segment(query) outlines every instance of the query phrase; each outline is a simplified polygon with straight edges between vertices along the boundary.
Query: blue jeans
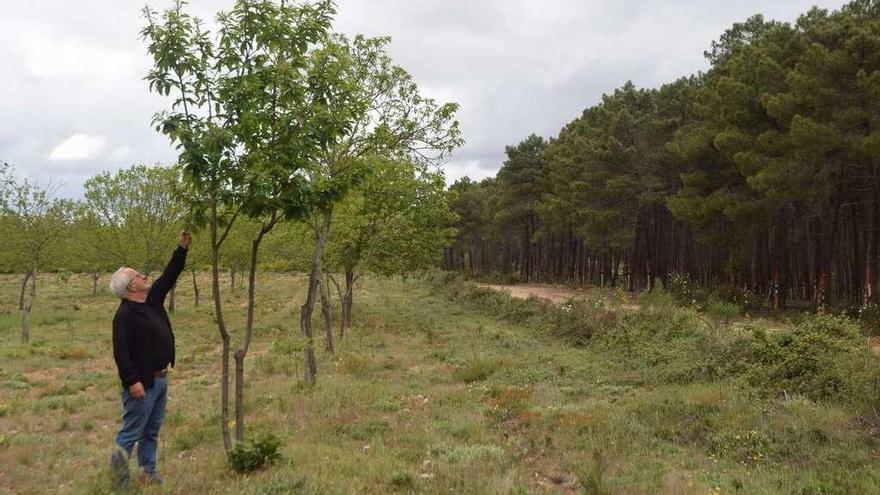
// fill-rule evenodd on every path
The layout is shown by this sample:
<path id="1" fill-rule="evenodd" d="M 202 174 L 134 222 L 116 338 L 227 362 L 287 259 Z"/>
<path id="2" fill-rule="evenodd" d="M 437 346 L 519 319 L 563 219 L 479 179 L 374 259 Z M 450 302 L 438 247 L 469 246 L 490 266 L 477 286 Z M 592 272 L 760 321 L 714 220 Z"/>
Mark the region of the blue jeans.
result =
<path id="1" fill-rule="evenodd" d="M 167 395 L 167 377 L 156 377 L 152 385 L 145 389 L 146 394 L 144 398 L 138 399 L 133 398 L 127 390 L 122 390 L 123 414 L 123 423 L 116 437 L 116 444 L 130 456 L 135 444 L 138 444 L 137 455 L 139 468 L 145 472 L 150 473 L 156 473 L 157 449 L 157 439 L 164 417 Z"/>

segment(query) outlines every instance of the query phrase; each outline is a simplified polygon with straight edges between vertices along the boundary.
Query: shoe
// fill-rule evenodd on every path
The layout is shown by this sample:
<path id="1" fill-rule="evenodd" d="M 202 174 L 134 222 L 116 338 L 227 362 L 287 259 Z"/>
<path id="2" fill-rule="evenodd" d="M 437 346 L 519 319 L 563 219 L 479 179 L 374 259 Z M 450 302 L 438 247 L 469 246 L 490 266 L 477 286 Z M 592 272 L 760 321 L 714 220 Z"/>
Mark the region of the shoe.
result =
<path id="1" fill-rule="evenodd" d="M 154 472 L 149 472 L 141 470 L 138 474 L 137 480 L 139 484 L 144 485 L 148 485 L 152 484 L 155 485 L 162 484 L 163 479 L 158 473 Z"/>
<path id="2" fill-rule="evenodd" d="M 128 459 L 128 454 L 125 450 L 118 446 L 115 446 L 111 454 L 110 461 L 110 470 L 112 486 L 115 489 L 120 489 L 127 488 L 130 482 L 130 475 Z"/>

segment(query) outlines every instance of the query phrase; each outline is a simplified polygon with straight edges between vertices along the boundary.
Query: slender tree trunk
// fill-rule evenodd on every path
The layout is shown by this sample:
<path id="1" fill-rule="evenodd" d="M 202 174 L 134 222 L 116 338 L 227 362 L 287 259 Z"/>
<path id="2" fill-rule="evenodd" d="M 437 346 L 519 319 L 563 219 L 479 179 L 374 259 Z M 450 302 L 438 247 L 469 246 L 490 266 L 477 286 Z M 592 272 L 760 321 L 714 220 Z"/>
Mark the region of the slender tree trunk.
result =
<path id="1" fill-rule="evenodd" d="M 353 270 L 347 270 L 345 274 L 345 294 L 343 298 L 343 307 L 342 312 L 344 323 L 344 328 L 346 332 L 350 326 L 353 302 L 353 287 L 355 282 L 359 276 L 355 276 Z"/>
<path id="2" fill-rule="evenodd" d="M 221 393 L 221 431 L 225 451 L 228 457 L 232 450 L 232 439 L 229 427 L 229 394 L 230 354 L 230 337 L 223 318 L 220 288 L 220 246 L 217 204 L 215 199 L 211 206 L 211 241 L 212 251 L 211 255 L 212 275 L 212 292 L 215 314 L 215 319 L 222 342 Z"/>
<path id="3" fill-rule="evenodd" d="M 878 171 L 876 166 L 873 162 L 870 167 L 872 180 L 872 185 L 870 205 L 868 210 L 870 219 L 866 252 L 865 271 L 864 294 L 862 304 L 865 306 L 875 303 L 875 277 L 877 269 L 878 245 L 878 228 L 880 212 L 878 207 L 880 203 L 878 196 L 880 181 L 877 176 Z"/>
<path id="4" fill-rule="evenodd" d="M 172 314 L 175 310 L 175 297 L 176 287 L 172 287 L 171 291 L 169 292 L 168 303 L 168 312 Z"/>
<path id="5" fill-rule="evenodd" d="M 37 280 L 36 265 L 36 259 L 31 259 L 30 274 L 31 287 L 29 297 L 24 302 L 22 309 L 21 343 L 29 343 L 30 322 L 31 312 L 36 295 L 36 284 Z"/>
<path id="6" fill-rule="evenodd" d="M 100 272 L 96 271 L 91 274 L 92 278 L 92 297 L 96 297 L 97 295 L 97 284 L 100 277 Z"/>
<path id="7" fill-rule="evenodd" d="M 336 279 L 333 274 L 329 273 L 327 275 L 329 279 L 333 283 L 340 301 L 341 308 L 340 311 L 340 330 L 339 337 L 340 339 L 344 338 L 345 332 L 346 331 L 345 314 L 344 295 L 339 283 Z"/>
<path id="8" fill-rule="evenodd" d="M 319 290 L 320 290 L 322 319 L 323 328 L 325 336 L 325 351 L 331 353 L 335 352 L 333 341 L 332 326 L 332 312 L 329 290 L 329 277 L 325 277 L 320 283 Z"/>
<path id="9" fill-rule="evenodd" d="M 317 375 L 311 320 L 317 295 L 318 286 L 321 276 L 321 264 L 323 253 L 327 240 L 332 217 L 332 209 L 328 209 L 323 212 L 322 223 L 317 226 L 316 239 L 308 285 L 307 298 L 301 309 L 300 327 L 303 335 L 306 339 L 305 360 L 305 371 L 304 378 L 307 383 L 314 383 Z"/>
<path id="10" fill-rule="evenodd" d="M 230 274 L 230 284 L 231 290 L 235 290 L 236 282 L 236 271 L 231 269 Z"/>
<path id="11" fill-rule="evenodd" d="M 20 295 L 18 309 L 23 311 L 24 307 L 25 297 L 28 282 L 32 274 L 30 267 L 29 267 L 22 281 L 20 292 Z"/>
<path id="12" fill-rule="evenodd" d="M 194 297 L 194 304 L 197 308 L 200 303 L 200 296 L 195 269 L 193 268 L 191 271 L 193 287 Z"/>
<path id="13" fill-rule="evenodd" d="M 259 246 L 264 236 L 273 228 L 277 221 L 277 214 L 273 212 L 269 221 L 263 224 L 252 242 L 250 265 L 248 276 L 248 289 L 247 312 L 245 328 L 242 344 L 234 353 L 235 369 L 235 438 L 238 443 L 244 441 L 244 364 L 250 344 L 253 328 L 255 304 L 255 285 Z"/>

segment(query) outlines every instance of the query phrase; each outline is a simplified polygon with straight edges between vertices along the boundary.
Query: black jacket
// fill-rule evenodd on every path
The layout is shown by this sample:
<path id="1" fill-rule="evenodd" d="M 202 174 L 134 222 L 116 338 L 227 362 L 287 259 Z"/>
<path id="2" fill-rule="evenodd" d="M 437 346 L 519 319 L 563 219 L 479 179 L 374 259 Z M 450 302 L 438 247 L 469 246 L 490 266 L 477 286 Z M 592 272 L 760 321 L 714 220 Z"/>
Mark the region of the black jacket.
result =
<path id="1" fill-rule="evenodd" d="M 161 345 L 159 339 L 154 338 L 158 332 L 170 332 L 170 354 L 168 349 L 160 349 L 162 355 L 170 356 L 170 365 L 174 367 L 174 337 L 169 318 L 164 306 L 165 297 L 173 287 L 184 268 L 187 250 L 178 246 L 164 271 L 154 282 L 144 303 L 122 300 L 113 320 L 113 344 L 114 356 L 121 382 L 126 389 L 139 381 L 147 388 L 153 383 L 154 373 L 157 369 L 156 358 L 156 344 Z M 160 323 L 167 324 L 167 328 L 156 328 L 155 324 L 150 322 L 150 316 L 156 321 L 156 314 Z"/>

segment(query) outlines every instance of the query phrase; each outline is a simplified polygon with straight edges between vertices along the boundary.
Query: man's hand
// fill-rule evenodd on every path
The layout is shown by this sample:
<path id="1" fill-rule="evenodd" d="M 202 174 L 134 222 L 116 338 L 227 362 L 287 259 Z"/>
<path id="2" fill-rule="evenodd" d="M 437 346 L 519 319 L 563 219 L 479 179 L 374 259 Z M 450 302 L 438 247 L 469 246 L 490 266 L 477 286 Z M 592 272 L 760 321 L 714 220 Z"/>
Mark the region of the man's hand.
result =
<path id="1" fill-rule="evenodd" d="M 145 397 L 145 390 L 141 382 L 137 382 L 130 386 L 128 390 L 131 396 L 136 399 L 141 399 Z"/>
<path id="2" fill-rule="evenodd" d="M 188 249 L 192 241 L 192 237 L 190 232 L 183 230 L 180 234 L 180 239 L 179 244 L 183 249 Z"/>

